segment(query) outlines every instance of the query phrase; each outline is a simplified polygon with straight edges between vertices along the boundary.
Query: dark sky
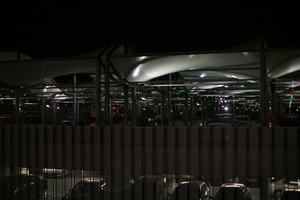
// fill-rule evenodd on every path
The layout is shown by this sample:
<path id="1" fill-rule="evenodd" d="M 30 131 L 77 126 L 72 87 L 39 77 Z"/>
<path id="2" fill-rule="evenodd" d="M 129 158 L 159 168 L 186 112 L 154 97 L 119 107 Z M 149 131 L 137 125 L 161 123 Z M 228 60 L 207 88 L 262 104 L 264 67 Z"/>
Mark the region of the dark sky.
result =
<path id="1" fill-rule="evenodd" d="M 0 45 L 1 51 L 12 50 L 19 50 L 35 57 L 69 56 L 92 51 L 110 42 L 121 40 L 129 41 L 137 45 L 139 51 L 178 51 L 207 50 L 227 48 L 255 39 L 262 35 L 267 36 L 271 46 L 296 46 L 300 43 L 298 38 L 299 32 L 294 23 L 298 21 L 297 14 L 277 15 L 277 9 L 251 7 L 243 8 L 235 8 L 227 9 L 220 6 L 208 9 L 198 6 L 191 9 L 180 5 L 174 9 L 170 7 L 155 7 L 146 5 L 139 9 L 119 6 L 115 8 L 98 7 L 93 9 L 87 8 L 59 8 L 55 7 L 49 8 L 34 8 L 15 11 L 1 20 L 2 22 Z"/>

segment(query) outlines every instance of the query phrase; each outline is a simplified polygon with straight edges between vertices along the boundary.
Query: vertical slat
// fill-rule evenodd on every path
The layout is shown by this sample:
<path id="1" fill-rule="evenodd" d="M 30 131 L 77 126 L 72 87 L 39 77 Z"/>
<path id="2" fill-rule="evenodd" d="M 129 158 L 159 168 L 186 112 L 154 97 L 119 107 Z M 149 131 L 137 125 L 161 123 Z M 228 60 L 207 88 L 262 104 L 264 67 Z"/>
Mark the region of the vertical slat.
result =
<path id="1" fill-rule="evenodd" d="M 176 147 L 177 145 L 177 151 L 175 152 L 170 152 L 170 155 L 167 156 L 169 156 L 174 155 L 173 166 L 176 166 L 176 173 L 178 173 L 180 175 L 187 174 L 187 157 L 188 155 L 187 146 L 188 128 L 186 127 L 178 127 L 177 142 Z M 175 163 L 175 155 L 177 159 Z M 170 174 L 174 174 L 173 170 Z"/>
<path id="2" fill-rule="evenodd" d="M 249 127 L 248 142 L 248 177 L 258 177 L 260 173 L 259 172 L 259 162 L 260 152 L 259 148 L 260 136 L 260 132 L 259 127 Z"/>
<path id="3" fill-rule="evenodd" d="M 72 126 L 63 126 L 64 138 L 65 143 L 64 146 L 64 153 L 65 153 L 64 157 L 65 161 L 64 161 L 66 169 L 70 169 L 69 170 L 73 169 L 73 159 L 74 155 L 72 151 L 73 147 L 73 133 Z"/>
<path id="4" fill-rule="evenodd" d="M 212 151 L 212 175 L 216 177 L 218 177 L 222 176 L 222 173 L 223 169 L 219 166 L 223 166 L 223 141 L 224 143 L 223 136 L 223 127 L 213 127 L 211 134 L 212 134 L 212 141 L 211 139 L 212 147 L 211 145 Z"/>
<path id="5" fill-rule="evenodd" d="M 261 138 L 262 147 L 261 150 L 261 172 L 260 176 L 263 177 L 271 177 L 272 173 L 272 129 L 267 127 L 262 127 Z"/>
<path id="6" fill-rule="evenodd" d="M 124 162 L 123 171 L 123 180 L 122 182 L 124 186 L 128 185 L 130 179 L 132 179 L 132 157 L 131 153 L 132 149 L 132 128 L 127 126 L 124 126 L 123 129 L 123 153 L 124 159 L 123 157 Z M 124 199 L 130 199 L 132 198 L 132 194 L 131 191 L 129 191 L 125 193 L 122 195 L 126 195 L 126 198 Z"/>
<path id="7" fill-rule="evenodd" d="M 144 157 L 145 155 L 144 160 L 145 160 L 144 171 L 145 174 L 151 174 L 155 173 L 153 171 L 154 166 L 153 157 L 153 152 L 154 154 L 153 147 L 154 142 L 153 133 L 153 127 L 145 127 L 144 130 Z"/>
<path id="8" fill-rule="evenodd" d="M 83 157 L 83 168 L 86 170 L 91 170 L 93 168 L 93 164 L 91 163 L 95 160 L 94 159 L 92 156 L 92 148 L 93 148 L 91 135 L 91 127 L 89 126 L 84 126 L 83 129 L 83 135 L 82 133 L 83 141 L 83 152 L 84 150 Z"/>
<path id="9" fill-rule="evenodd" d="M 1 169 L 0 171 L 0 175 L 2 175 L 4 164 L 4 156 L 5 158 L 4 151 L 4 132 L 3 130 L 4 126 L 2 125 L 0 125 L 0 165 Z"/>
<path id="10" fill-rule="evenodd" d="M 74 163 L 74 169 L 81 170 L 82 168 L 82 142 L 82 131 L 80 126 L 73 126 L 73 146 L 72 151 L 73 149 L 74 157 L 73 155 L 74 160 L 73 165 Z"/>
<path id="11" fill-rule="evenodd" d="M 286 163 L 285 169 L 287 169 L 286 174 L 287 178 L 293 178 L 298 177 L 299 173 L 299 161 L 298 163 L 299 157 L 299 148 L 298 143 L 299 139 L 298 130 L 296 127 L 288 127 L 287 130 L 287 139 L 286 144 L 287 150 L 285 155 L 286 159 L 285 165 Z"/>
<path id="12" fill-rule="evenodd" d="M 122 178 L 122 169 L 123 165 L 122 160 L 122 127 L 117 125 L 116 125 L 112 127 L 111 137 L 112 136 L 111 141 L 112 139 L 112 176 L 112 183 L 114 188 L 118 188 L 119 191 L 121 187 L 122 188 L 123 181 Z M 121 193 L 114 193 L 113 198 L 114 199 L 121 199 L 122 197 Z"/>
<path id="13" fill-rule="evenodd" d="M 236 134 L 236 152 L 235 167 L 236 175 L 239 177 L 247 177 L 247 169 L 248 165 L 247 148 L 247 134 L 248 128 L 246 127 L 237 127 Z"/>
<path id="14" fill-rule="evenodd" d="M 12 138 L 12 159 L 11 157 L 12 161 L 12 166 L 16 166 L 14 167 L 20 166 L 20 145 L 19 141 L 20 143 L 19 131 L 19 127 L 18 125 L 14 125 L 13 127 Z"/>
<path id="15" fill-rule="evenodd" d="M 37 156 L 36 139 L 36 127 L 35 125 L 31 125 L 27 128 L 29 128 L 28 135 L 28 142 L 29 140 L 28 149 L 28 167 L 31 168 L 36 168 L 37 164 L 36 165 L 37 161 L 36 154 Z"/>
<path id="16" fill-rule="evenodd" d="M 225 127 L 224 130 L 224 168 L 223 176 L 228 177 L 234 177 L 235 175 L 235 163 L 236 159 L 235 154 L 235 128 L 233 127 Z"/>
<path id="17" fill-rule="evenodd" d="M 107 126 L 103 128 L 103 151 L 103 156 L 102 160 L 103 164 L 103 172 L 106 179 L 110 186 L 111 184 L 112 186 L 112 171 L 111 167 L 112 159 L 112 150 L 111 131 L 112 133 L 111 127 Z M 104 198 L 107 199 L 111 199 L 111 192 L 109 192 L 104 194 Z"/>
<path id="18" fill-rule="evenodd" d="M 165 139 L 164 137 L 165 143 L 165 167 L 164 172 L 165 174 L 169 173 L 170 174 L 174 174 L 175 172 L 175 167 L 177 163 L 179 169 L 183 167 L 179 165 L 185 165 L 186 163 L 186 159 L 184 162 L 180 162 L 176 163 L 175 160 L 176 151 L 175 153 L 176 145 L 176 131 L 175 127 L 165 127 Z M 178 157 L 182 157 L 179 155 L 186 149 L 182 149 L 178 148 Z M 185 135 L 183 132 L 183 134 L 179 134 L 177 135 L 181 136 L 183 139 Z M 185 156 L 186 158 L 186 153 Z"/>
<path id="19" fill-rule="evenodd" d="M 20 163 L 21 161 L 20 165 L 26 167 L 24 166 L 28 166 L 29 150 L 28 152 L 29 147 L 28 140 L 29 142 L 28 133 L 28 126 L 26 125 L 24 125 L 20 127 L 20 134 L 21 146 L 20 144 L 21 149 L 21 153 L 20 158 L 21 156 Z"/>
<path id="20" fill-rule="evenodd" d="M 274 160 L 273 164 L 274 172 L 275 177 L 281 178 L 285 178 L 285 173 L 284 175 L 285 167 L 285 128 L 281 127 L 276 127 L 274 130 Z"/>
<path id="21" fill-rule="evenodd" d="M 37 128 L 37 133 L 38 131 L 37 138 L 37 152 L 38 166 L 36 167 L 40 168 L 44 168 L 45 166 L 45 161 L 46 157 L 45 152 L 45 135 L 44 126 L 40 125 Z"/>
<path id="22" fill-rule="evenodd" d="M 11 152 L 11 127 L 10 125 L 6 125 L 5 127 L 4 125 L 4 165 L 6 166 L 10 166 L 11 164 L 11 155 L 12 157 Z"/>
<path id="23" fill-rule="evenodd" d="M 189 140 L 190 150 L 188 153 L 190 157 L 190 170 L 191 174 L 196 175 L 200 175 L 200 170 L 199 172 L 200 166 L 199 167 L 200 162 L 199 145 L 199 131 L 198 127 L 190 127 L 189 136 Z"/>
<path id="24" fill-rule="evenodd" d="M 95 155 L 94 153 L 95 157 L 94 159 L 95 161 L 95 167 L 94 165 L 95 170 L 101 173 L 102 171 L 101 165 L 102 163 L 102 158 L 103 160 L 101 153 L 102 149 L 101 147 L 103 142 L 102 139 L 101 135 L 102 133 L 101 128 L 100 126 L 96 126 L 95 129 L 94 137 L 94 141 L 93 141 L 95 146 L 94 147 Z"/>
<path id="25" fill-rule="evenodd" d="M 47 154 L 47 168 L 52 168 L 56 167 L 54 165 L 54 133 L 53 126 L 48 125 L 44 128 L 46 128 L 46 138 Z"/>
<path id="26" fill-rule="evenodd" d="M 212 165 L 211 164 L 211 134 L 210 127 L 203 127 L 199 129 L 200 133 L 200 147 L 199 151 L 200 157 L 200 174 L 208 177 L 212 175 L 211 170 Z"/>
<path id="27" fill-rule="evenodd" d="M 54 140 L 55 146 L 55 164 L 55 168 L 61 169 L 65 166 L 64 151 L 64 147 L 63 140 L 64 142 L 63 127 L 61 126 L 56 126 L 54 127 L 55 131 L 55 142 Z"/>
<path id="28" fill-rule="evenodd" d="M 164 174 L 164 159 L 165 161 L 164 154 L 164 131 L 163 127 L 156 127 L 154 133 L 155 147 L 154 151 L 155 151 L 154 157 L 155 163 L 156 161 L 155 168 L 155 174 L 160 175 Z"/>
<path id="29" fill-rule="evenodd" d="M 140 127 L 134 127 L 133 132 L 133 150 L 132 148 L 133 164 L 134 176 L 137 177 L 141 175 L 142 175 L 142 164 L 143 160 L 142 155 L 142 128 Z"/>

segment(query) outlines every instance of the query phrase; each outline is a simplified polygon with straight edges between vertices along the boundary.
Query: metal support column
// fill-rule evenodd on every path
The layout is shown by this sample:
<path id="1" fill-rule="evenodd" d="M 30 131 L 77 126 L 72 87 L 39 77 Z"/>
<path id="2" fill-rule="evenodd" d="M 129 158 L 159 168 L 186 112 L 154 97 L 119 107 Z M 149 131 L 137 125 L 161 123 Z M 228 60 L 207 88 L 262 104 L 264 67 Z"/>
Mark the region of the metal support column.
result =
<path id="1" fill-rule="evenodd" d="M 265 49 L 264 51 L 265 45 L 263 45 L 263 47 L 260 53 L 260 121 L 262 126 L 267 126 L 268 124 L 268 85 L 267 86 L 268 79 L 266 70 L 265 55 Z"/>
<path id="2" fill-rule="evenodd" d="M 42 125 L 45 125 L 45 113 L 46 115 L 45 110 L 45 98 L 42 98 L 41 109 L 41 119 Z"/>
<path id="3" fill-rule="evenodd" d="M 124 116 L 123 123 L 124 125 L 128 125 L 128 111 L 129 113 L 128 104 L 128 87 L 126 84 L 124 87 L 124 107 L 123 112 Z"/>
<path id="4" fill-rule="evenodd" d="M 52 108 L 53 120 L 53 125 L 56 125 L 56 103 L 54 99 L 53 100 Z"/>
<path id="5" fill-rule="evenodd" d="M 172 116 L 173 112 L 172 103 L 171 95 L 171 91 L 169 91 L 168 99 L 167 114 L 167 125 L 170 126 L 172 125 Z"/>
<path id="6" fill-rule="evenodd" d="M 162 97 L 161 104 L 161 125 L 164 126 L 165 124 L 165 95 L 163 91 L 161 95 L 162 96 L 161 99 Z"/>
<path id="7" fill-rule="evenodd" d="M 17 89 L 15 94 L 16 96 L 16 108 L 15 106 L 16 112 L 16 124 L 20 124 L 20 111 L 19 113 L 20 105 L 20 93 Z"/>
<path id="8" fill-rule="evenodd" d="M 99 61 L 101 55 L 98 55 L 98 61 L 96 67 L 96 102 L 95 106 L 96 116 L 96 125 L 101 125 L 101 94 L 101 65 Z"/>
<path id="9" fill-rule="evenodd" d="M 188 126 L 188 95 L 186 95 L 185 98 L 184 113 L 184 125 L 187 126 Z"/>
<path id="10" fill-rule="evenodd" d="M 105 66 L 105 81 L 104 86 L 105 90 L 105 94 L 104 111 L 104 117 L 105 125 L 109 125 L 110 123 L 111 110 L 110 101 L 110 76 L 109 67 L 106 63 Z"/>
<path id="11" fill-rule="evenodd" d="M 189 116 L 190 126 L 193 126 L 194 124 L 194 118 L 193 113 L 194 101 L 193 97 L 191 97 L 190 102 L 190 107 Z"/>
<path id="12" fill-rule="evenodd" d="M 136 92 L 136 87 L 134 87 L 132 93 L 132 125 L 135 126 L 136 124 L 137 109 L 137 105 Z"/>
<path id="13" fill-rule="evenodd" d="M 73 124 L 74 126 L 77 125 L 76 120 L 77 122 L 76 118 L 77 114 L 76 110 L 77 112 L 77 102 L 76 93 L 77 81 L 77 77 L 75 73 L 73 76 Z"/>

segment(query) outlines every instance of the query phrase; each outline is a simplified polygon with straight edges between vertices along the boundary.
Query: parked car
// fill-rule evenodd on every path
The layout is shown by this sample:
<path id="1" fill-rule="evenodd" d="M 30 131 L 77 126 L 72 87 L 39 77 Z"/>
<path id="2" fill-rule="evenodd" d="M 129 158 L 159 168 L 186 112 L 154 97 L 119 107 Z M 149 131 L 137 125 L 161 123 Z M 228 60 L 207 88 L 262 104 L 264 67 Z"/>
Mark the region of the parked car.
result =
<path id="1" fill-rule="evenodd" d="M 77 183 L 75 185 L 63 198 L 63 200 L 90 200 L 103 199 L 104 192 L 106 189 L 106 184 L 104 180 L 102 179 L 94 179 L 90 180 L 84 180 L 80 181 Z"/>
<path id="2" fill-rule="evenodd" d="M 208 126 L 234 126 L 234 116 L 231 114 L 223 113 L 225 114 L 217 114 L 211 118 L 208 122 Z"/>
<path id="3" fill-rule="evenodd" d="M 234 117 L 234 122 L 235 126 L 250 126 L 250 120 L 248 116 L 246 115 L 239 115 Z"/>
<path id="4" fill-rule="evenodd" d="M 294 189 L 286 188 L 284 189 L 277 189 L 273 192 L 272 197 L 273 200 L 299 200 L 300 198 L 300 189 Z"/>
<path id="5" fill-rule="evenodd" d="M 39 200 L 43 199 L 45 192 L 47 189 L 47 184 L 46 180 L 39 177 L 40 176 L 32 175 L 13 175 L 11 176 L 7 176 L 0 179 L 0 200 L 17 200 L 22 199 Z"/>
<path id="6" fill-rule="evenodd" d="M 210 192 L 210 188 L 207 186 L 205 182 L 199 181 L 184 181 L 186 182 L 181 182 L 175 189 L 172 194 L 170 199 L 173 200 L 208 200 L 213 198 L 209 196 Z"/>
<path id="7" fill-rule="evenodd" d="M 225 183 L 227 184 L 223 184 L 219 189 L 216 195 L 215 196 L 214 200 L 251 200 L 251 196 L 248 189 L 244 184 L 236 183 Z"/>

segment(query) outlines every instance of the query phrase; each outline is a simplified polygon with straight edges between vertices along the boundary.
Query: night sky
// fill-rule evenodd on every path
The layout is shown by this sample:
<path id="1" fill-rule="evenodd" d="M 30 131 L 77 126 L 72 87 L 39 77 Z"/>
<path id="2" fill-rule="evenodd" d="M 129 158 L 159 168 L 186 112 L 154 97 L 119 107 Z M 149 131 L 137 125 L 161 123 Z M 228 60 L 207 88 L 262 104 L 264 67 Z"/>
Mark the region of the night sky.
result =
<path id="1" fill-rule="evenodd" d="M 70 56 L 93 51 L 113 41 L 128 41 L 135 44 L 138 52 L 188 51 L 195 51 L 221 49 L 229 48 L 257 38 L 264 35 L 268 38 L 270 47 L 295 46 L 300 46 L 299 38 L 300 32 L 297 27 L 299 17 L 295 14 L 291 13 L 278 15 L 278 10 L 267 8 L 248 7 L 227 9 L 220 6 L 207 9 L 199 6 L 192 8 L 179 5 L 175 8 L 165 6 L 161 7 L 149 6 L 145 6 L 139 9 L 119 6 L 115 8 L 100 7 L 95 9 L 78 8 L 34 8 L 15 11 L 1 20 L 2 24 L 0 42 L 0 50 L 4 51 L 11 50 L 18 50 L 36 58 L 63 56 Z"/>

